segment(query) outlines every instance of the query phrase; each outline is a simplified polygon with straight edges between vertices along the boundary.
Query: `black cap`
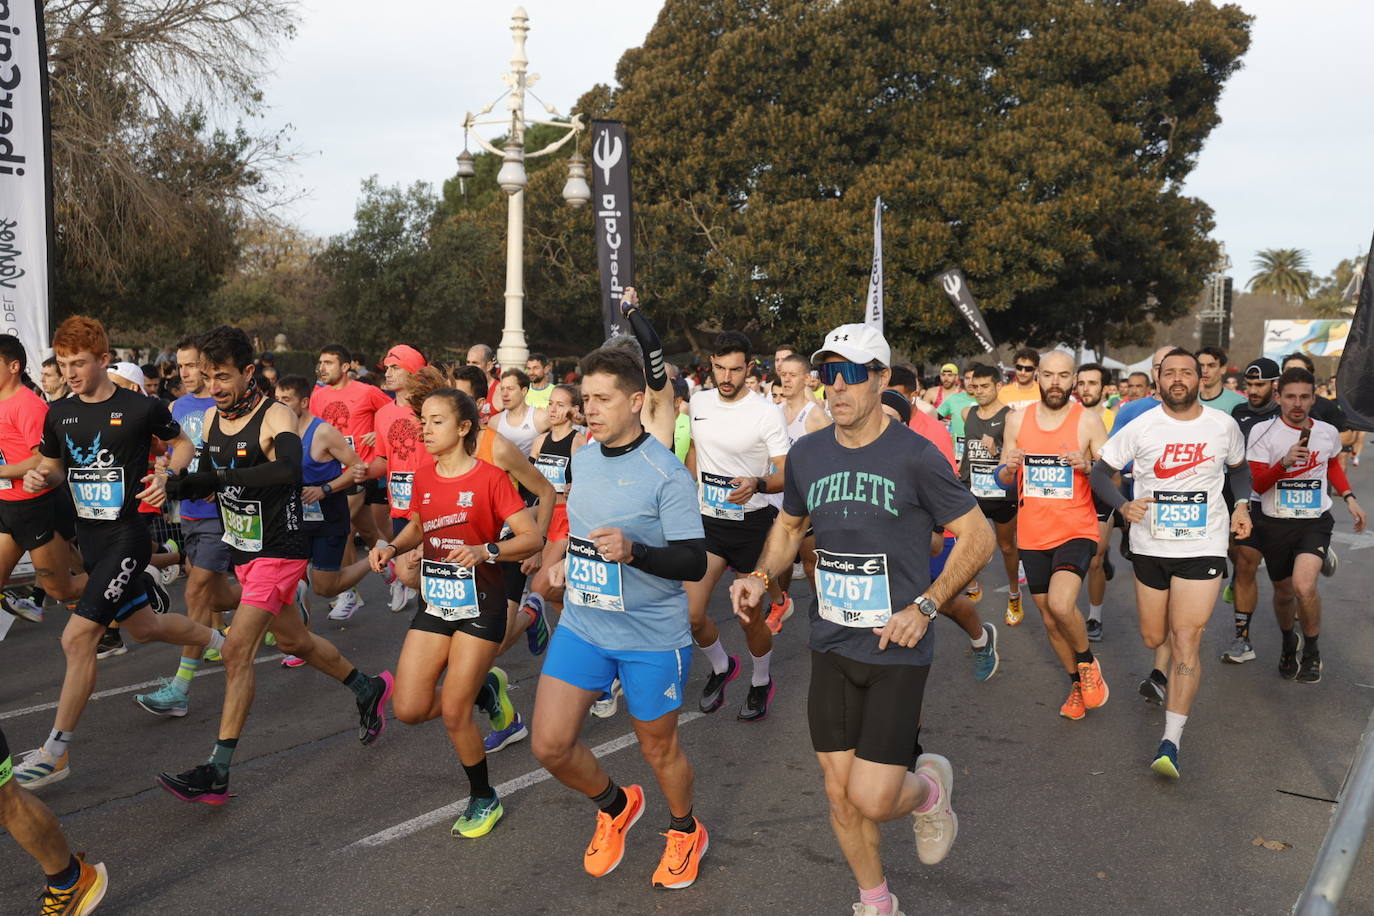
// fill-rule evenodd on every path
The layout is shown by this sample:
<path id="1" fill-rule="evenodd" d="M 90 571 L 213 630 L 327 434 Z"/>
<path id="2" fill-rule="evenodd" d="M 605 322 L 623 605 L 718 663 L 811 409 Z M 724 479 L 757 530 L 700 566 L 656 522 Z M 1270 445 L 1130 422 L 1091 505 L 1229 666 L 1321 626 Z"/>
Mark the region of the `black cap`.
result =
<path id="1" fill-rule="evenodd" d="M 1246 369 L 1244 375 L 1247 380 L 1270 381 L 1277 380 L 1280 376 L 1280 367 L 1274 360 L 1264 357 L 1260 357 L 1251 362 Z"/>
<path id="2" fill-rule="evenodd" d="M 893 389 L 887 389 L 882 392 L 881 400 L 882 404 L 892 407 L 898 413 L 899 417 L 904 424 L 909 424 L 911 418 L 912 406 L 909 400 L 900 392 Z"/>

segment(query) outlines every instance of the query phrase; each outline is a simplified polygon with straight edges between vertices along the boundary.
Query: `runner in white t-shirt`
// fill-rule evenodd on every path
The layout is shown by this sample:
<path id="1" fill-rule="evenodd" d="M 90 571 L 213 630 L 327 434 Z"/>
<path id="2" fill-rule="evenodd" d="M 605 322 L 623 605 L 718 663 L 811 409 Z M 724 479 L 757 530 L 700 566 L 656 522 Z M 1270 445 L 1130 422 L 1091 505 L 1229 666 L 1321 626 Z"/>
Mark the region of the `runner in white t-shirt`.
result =
<path id="1" fill-rule="evenodd" d="M 1146 412 L 1106 443 L 1093 470 L 1093 488 L 1099 499 L 1121 512 L 1130 524 L 1130 542 L 1142 639 L 1153 650 L 1171 639 L 1173 650 L 1173 674 L 1168 683 L 1165 732 L 1151 768 L 1162 775 L 1178 778 L 1178 744 L 1200 681 L 1200 642 L 1219 593 L 1230 531 L 1243 538 L 1250 533 L 1249 500 L 1251 485 L 1243 435 L 1231 416 L 1198 403 L 1200 368 L 1195 354 L 1178 347 L 1165 355 L 1159 368 L 1160 409 Z M 1133 462 L 1135 500 L 1127 501 L 1111 478 Z M 1228 520 L 1222 488 L 1229 481 L 1237 506 Z"/>
<path id="2" fill-rule="evenodd" d="M 699 704 L 702 712 L 713 712 L 724 703 L 724 687 L 740 673 L 739 657 L 727 655 L 714 622 L 707 615 L 708 598 L 728 565 L 740 575 L 754 569 L 777 511 L 763 495 L 782 490 L 786 456 L 790 447 L 782 411 L 767 399 L 752 396 L 745 384 L 751 341 L 741 332 L 726 331 L 716 337 L 711 362 L 716 388 L 696 393 L 690 403 L 692 446 L 686 464 L 696 479 L 708 554 L 707 572 L 700 581 L 684 583 L 689 599 L 693 637 L 713 667 Z M 772 636 L 764 615 L 752 615 L 748 622 L 741 621 L 753 662 L 750 690 L 737 718 L 754 722 L 765 717 L 774 691 L 770 670 Z"/>

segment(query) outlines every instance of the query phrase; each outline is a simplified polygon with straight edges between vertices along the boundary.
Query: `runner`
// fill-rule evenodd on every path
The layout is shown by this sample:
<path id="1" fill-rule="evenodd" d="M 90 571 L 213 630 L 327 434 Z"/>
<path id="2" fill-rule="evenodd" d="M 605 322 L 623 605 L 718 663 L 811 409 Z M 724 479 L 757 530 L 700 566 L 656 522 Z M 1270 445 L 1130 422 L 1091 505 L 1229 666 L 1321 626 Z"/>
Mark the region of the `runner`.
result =
<path id="1" fill-rule="evenodd" d="M 1196 355 L 1201 366 L 1201 380 L 1198 400 L 1205 406 L 1211 407 L 1230 415 L 1235 407 L 1245 403 L 1246 398 L 1238 391 L 1224 384 L 1227 373 L 1228 355 L 1223 348 L 1212 346 L 1199 348 Z"/>
<path id="2" fill-rule="evenodd" d="M 947 424 L 953 440 L 954 453 L 956 461 L 962 460 L 965 443 L 964 414 L 966 409 L 976 405 L 976 399 L 966 390 L 971 377 L 972 365 L 965 370 L 962 387 L 943 396 L 937 408 L 936 416 Z M 955 365 L 951 363 L 941 369 L 941 378 L 943 383 L 946 371 Z"/>
<path id="3" fill-rule="evenodd" d="M 34 495 L 21 486 L 25 473 L 39 464 L 38 446 L 42 438 L 48 403 L 28 386 L 26 350 L 16 337 L 0 334 L 0 584 L 7 581 L 26 551 L 30 556 L 39 593 L 32 599 L 4 594 L 0 601 L 7 612 L 37 624 L 43 621 L 43 597 L 49 595 L 64 602 L 77 600 L 87 587 L 87 576 L 80 570 L 80 560 L 71 543 L 75 535 L 75 510 L 67 488 L 59 487 Z"/>
<path id="4" fill-rule="evenodd" d="M 1000 372 L 992 366 L 976 363 L 971 369 L 970 395 L 975 398 L 976 406 L 965 408 L 962 414 L 965 436 L 965 451 L 960 468 L 960 479 L 969 487 L 985 517 L 993 524 L 1008 583 L 1008 599 L 1004 619 L 1008 626 L 1019 626 L 1024 616 L 1019 580 L 1019 555 L 1016 542 L 1017 499 L 994 478 L 1002 451 L 1006 419 L 1011 408 L 999 400 Z"/>
<path id="5" fill-rule="evenodd" d="M 1222 661 L 1237 664 L 1257 658 L 1250 640 L 1250 622 L 1258 604 L 1257 574 L 1263 557 L 1261 545 L 1253 527 L 1247 538 L 1233 538 L 1230 554 L 1234 571 L 1233 578 L 1223 592 L 1223 597 L 1234 604 L 1235 638 L 1222 656 Z M 1252 429 L 1258 424 L 1276 416 L 1279 409 L 1276 394 L 1276 383 L 1280 375 L 1279 365 L 1272 360 L 1262 357 L 1253 361 L 1246 369 L 1246 402 L 1232 409 L 1232 417 L 1237 423 L 1247 443 Z M 1251 505 L 1251 520 L 1258 520 L 1259 507 Z"/>
<path id="6" fill-rule="evenodd" d="M 5 733 L 0 728 L 0 824 L 45 872 L 47 879 L 42 901 L 42 916 L 83 916 L 94 912 L 108 890 L 108 875 L 103 863 L 92 865 L 85 863 L 84 854 L 73 855 L 54 813 L 31 792 L 21 790 L 16 780 Z"/>
<path id="7" fill-rule="evenodd" d="M 525 399 L 529 389 L 529 379 L 523 371 L 512 368 L 502 372 L 497 395 L 501 400 L 504 409 L 492 417 L 489 425 L 498 433 L 513 443 L 525 456 L 529 457 L 535 438 L 547 431 L 549 423 L 546 410 L 528 405 Z"/>
<path id="8" fill-rule="evenodd" d="M 525 364 L 525 371 L 530 384 L 525 396 L 526 402 L 530 407 L 547 410 L 554 385 L 551 375 L 552 366 L 548 357 L 540 353 L 530 354 Z"/>
<path id="9" fill-rule="evenodd" d="M 767 580 L 792 561 L 809 523 L 815 527 L 818 556 L 818 599 L 811 611 L 811 679 L 807 703 L 811 740 L 825 779 L 832 827 L 861 891 L 853 913 L 869 916 L 900 912 L 884 876 L 879 847 L 879 824 L 912 814 L 918 858 L 929 866 L 944 860 L 956 837 L 958 823 L 951 804 L 954 770 L 944 756 L 916 753 L 923 693 L 935 647 L 930 625 L 939 607 L 957 596 L 991 555 L 994 540 L 977 506 L 933 446 L 891 420 L 879 408 L 881 392 L 889 380 L 890 348 L 875 328 L 848 324 L 832 331 L 814 357 L 827 387 L 835 426 L 800 440 L 786 465 L 785 501 L 757 566 L 730 588 L 736 615 L 754 618 Z M 941 577 L 931 583 L 926 558 L 904 546 L 929 542 L 937 523 L 958 536 Z"/>
<path id="10" fill-rule="evenodd" d="M 253 658 L 266 632 L 274 633 L 281 652 L 298 657 L 348 687 L 354 696 L 360 719 L 359 741 L 370 745 L 385 728 L 385 705 L 394 685 L 389 671 L 372 678 L 355 669 L 330 642 L 309 632 L 302 617 L 290 606 L 307 567 L 307 545 L 302 525 L 301 478 L 304 455 L 296 417 L 284 406 L 264 397 L 253 380 L 253 348 L 247 335 L 238 328 L 221 326 L 205 334 L 199 342 L 216 408 L 207 412 L 205 442 L 197 472 L 179 474 L 167 481 L 175 498 L 202 498 L 214 494 L 219 505 L 243 597 L 222 652 L 226 673 L 225 699 L 216 742 L 208 761 L 179 774 L 160 773 L 158 783 L 182 800 L 222 806 L 227 800 L 230 765 L 254 697 L 255 673 Z"/>
<path id="11" fill-rule="evenodd" d="M 1220 591 L 1229 531 L 1244 539 L 1250 532 L 1250 474 L 1241 430 L 1228 415 L 1200 404 L 1201 365 L 1195 354 L 1177 347 L 1164 355 L 1156 381 L 1162 407 L 1148 412 L 1106 443 L 1091 476 L 1096 495 L 1130 522 L 1131 557 L 1136 575 L 1136 597 L 1142 639 L 1151 650 L 1170 642 L 1174 663 L 1165 705 L 1165 731 L 1150 768 L 1162 776 L 1178 779 L 1181 736 L 1201 682 L 1201 638 Z M 1112 478 L 1134 462 L 1135 498 L 1128 502 Z M 1237 506 L 1228 518 L 1222 491 L 1228 481 Z"/>
<path id="12" fill-rule="evenodd" d="M 939 374 L 939 385 L 926 390 L 922 396 L 925 401 L 938 411 L 947 398 L 961 392 L 959 367 L 953 362 L 947 362 L 940 367 Z"/>
<path id="13" fill-rule="evenodd" d="M 1015 410 L 1020 410 L 1040 399 L 1041 390 L 1037 382 L 1037 371 L 1041 358 L 1037 351 L 1027 346 L 1016 351 L 1013 364 L 1014 377 L 1011 382 L 1002 386 L 999 392 L 999 401 Z"/>
<path id="14" fill-rule="evenodd" d="M 413 493 L 417 497 L 410 521 L 391 544 L 371 551 L 371 567 L 379 573 L 399 554 L 422 546 L 421 605 L 413 619 L 398 661 L 394 713 L 404 722 L 417 725 L 441 716 L 470 785 L 467 808 L 452 827 L 452 834 L 474 839 L 489 834 L 504 813 L 490 781 L 482 737 L 471 717 L 474 703 L 483 705 L 496 731 L 509 726 L 514 711 L 505 695 L 505 672 L 491 668 L 506 631 L 506 610 L 502 602 L 502 574 L 495 565 L 499 559 L 517 563 L 540 550 L 543 538 L 507 475 L 475 456 L 479 433 L 478 410 L 474 399 L 450 387 L 432 388 L 421 380 L 412 388 L 410 405 L 421 416 L 423 445 L 434 461 L 415 470 Z M 510 526 L 512 538 L 496 542 L 504 524 Z"/>
<path id="15" fill-rule="evenodd" d="M 685 585 L 691 608 L 693 638 L 712 666 L 712 674 L 706 681 L 699 705 L 702 712 L 713 713 L 725 702 L 725 686 L 739 674 L 739 657 L 726 654 L 715 622 L 706 614 L 710 595 L 728 565 L 739 575 L 755 566 L 767 532 L 777 512 L 762 495 L 781 490 L 789 443 L 781 411 L 770 402 L 750 395 L 743 383 L 751 341 L 738 331 L 726 331 L 716 337 L 710 362 L 717 388 L 697 393 L 690 402 L 693 445 L 686 465 L 700 484 L 700 507 L 708 554 L 707 574 Z M 740 620 L 752 660 L 750 687 L 737 717 L 741 722 L 765 719 L 775 688 L 770 669 L 773 639 L 764 614 Z"/>
<path id="16" fill-rule="evenodd" d="M 1350 451 L 1352 442 L 1362 434 L 1351 428 L 1348 419 L 1339 405 L 1334 399 L 1316 397 L 1310 409 L 1310 416 L 1314 419 L 1323 421 L 1335 427 L 1340 435 L 1342 444 L 1341 460 Z M 1285 355 L 1280 366 L 1283 371 L 1297 367 L 1303 368 L 1315 377 L 1315 364 L 1307 354 L 1300 352 Z M 1328 549 L 1322 572 L 1329 576 L 1334 572 L 1335 556 L 1334 551 Z"/>
<path id="17" fill-rule="evenodd" d="M 228 578 L 232 563 L 217 505 L 210 500 L 182 500 L 179 504 L 182 552 L 187 570 L 185 597 L 188 618 L 216 629 L 223 629 L 223 613 L 236 608 L 241 598 L 241 587 Z M 204 442 L 204 414 L 216 402 L 206 393 L 208 384 L 197 338 L 188 336 L 176 345 L 177 367 L 187 393 L 171 404 L 171 413 L 195 448 L 195 461 L 200 458 Z M 220 652 L 193 645 L 184 647 L 175 677 L 164 680 L 159 689 L 149 694 L 135 694 L 134 701 L 146 711 L 158 716 L 183 717 L 189 710 L 189 694 L 194 676 L 203 660 L 220 661 Z"/>
<path id="18" fill-rule="evenodd" d="M 581 360 L 582 390 L 589 431 L 598 444 L 579 450 L 571 462 L 576 482 L 567 505 L 570 533 L 568 556 L 550 570 L 553 585 L 567 585 L 565 613 L 550 645 L 537 690 L 532 746 L 536 757 L 562 784 L 589 797 L 599 809 L 595 832 L 584 854 L 584 868 L 592 877 L 604 877 L 622 862 L 627 833 L 645 812 L 645 793 L 639 785 L 618 786 L 578 736 L 590 707 L 618 679 L 622 685 L 642 755 L 654 771 L 670 812 L 665 852 L 651 880 L 654 886 L 678 889 L 694 884 L 710 842 L 705 826 L 694 816 L 693 773 L 678 738 L 678 717 L 691 661 L 690 612 L 682 581 L 699 579 L 707 570 L 707 556 L 693 479 L 680 462 L 640 424 L 646 385 L 642 364 L 621 348 L 603 347 Z"/>
<path id="19" fill-rule="evenodd" d="M 51 356 L 43 360 L 41 370 L 40 384 L 45 398 L 48 402 L 54 402 L 70 396 L 71 392 L 66 383 L 55 356 Z"/>
<path id="20" fill-rule="evenodd" d="M 674 405 L 673 389 L 667 385 L 667 376 L 663 359 L 662 345 L 656 330 L 644 314 L 635 287 L 627 287 L 620 308 L 627 321 L 634 339 L 638 344 L 637 354 L 643 366 L 647 387 L 641 421 L 646 429 L 666 448 L 674 449 L 678 412 Z M 607 344 L 617 345 L 614 339 Z"/>
<path id="21" fill-rule="evenodd" d="M 1322 611 L 1318 582 L 1334 526 L 1328 484 L 1346 505 L 1358 534 L 1365 529 L 1366 517 L 1354 495 L 1339 460 L 1341 437 L 1333 425 L 1314 418 L 1315 378 L 1303 367 L 1285 369 L 1277 382 L 1280 415 L 1253 426 L 1246 449 L 1261 511 L 1256 521 L 1256 535 L 1274 591 L 1275 614 L 1284 640 L 1278 669 L 1282 677 L 1311 685 L 1320 682 L 1322 667 L 1318 642 Z M 1295 620 L 1301 624 L 1301 635 L 1294 631 Z"/>
<path id="22" fill-rule="evenodd" d="M 1095 508 L 1099 525 L 1099 541 L 1088 572 L 1089 610 L 1086 626 L 1089 640 L 1094 642 L 1103 639 L 1102 606 L 1104 602 L 1107 582 L 1114 577 L 1114 570 L 1110 561 L 1110 537 L 1114 522 L 1114 512 L 1108 504 L 1094 495 Z M 1105 369 L 1098 363 L 1089 363 L 1078 367 L 1075 394 L 1086 410 L 1097 415 L 1110 436 L 1115 414 L 1103 404 Z"/>
<path id="23" fill-rule="evenodd" d="M 782 408 L 788 440 L 793 444 L 804 436 L 826 427 L 832 422 L 821 404 L 811 397 L 805 383 L 809 376 L 810 362 L 793 352 L 783 358 L 776 364 L 780 390 L 783 396 Z M 774 635 L 780 633 L 785 621 L 793 613 L 793 602 L 771 602 L 766 624 Z M 809 532 L 803 540 L 799 558 L 807 581 L 814 581 L 815 567 L 814 539 Z M 783 590 L 789 591 L 792 572 L 790 568 L 779 576 Z"/>
<path id="24" fill-rule="evenodd" d="M 370 474 L 384 476 L 388 492 L 389 522 L 388 537 L 397 534 L 408 525 L 414 472 L 421 466 L 431 464 L 433 460 L 420 443 L 420 423 L 410 403 L 411 388 L 415 374 L 426 366 L 427 362 L 421 353 L 408 345 L 400 344 L 390 349 L 383 361 L 385 369 L 384 390 L 394 393 L 395 401 L 379 409 L 375 419 L 378 432 L 377 451 Z M 416 595 L 416 591 L 393 577 L 390 586 L 389 608 L 394 613 L 401 612 Z"/>
<path id="25" fill-rule="evenodd" d="M 1006 416 L 1002 461 L 995 475 L 1007 490 L 1019 485 L 1020 503 L 1017 521 L 1018 550 L 1032 597 L 1041 613 L 1049 640 L 1071 682 L 1070 694 L 1060 709 L 1060 715 L 1076 721 L 1107 702 L 1110 692 L 1089 644 L 1084 619 L 1077 607 L 1077 597 L 1097 546 L 1098 524 L 1088 477 L 1092 461 L 1107 437 L 1100 418 L 1070 400 L 1076 370 L 1070 357 L 1062 351 L 1052 351 L 1039 362 L 1037 382 L 1041 398 Z"/>
<path id="26" fill-rule="evenodd" d="M 316 375 L 322 384 L 314 389 L 310 398 L 310 412 L 341 432 L 350 445 L 369 466 L 375 454 L 375 414 L 392 401 L 380 388 L 349 378 L 346 371 L 351 356 L 343 346 L 333 344 L 320 349 Z M 374 477 L 348 496 L 349 507 L 354 529 L 369 547 L 391 534 L 379 528 L 371 506 L 387 504 L 385 484 Z M 364 605 L 359 591 L 351 588 L 338 596 L 332 604 L 329 619 L 338 621 L 347 620 Z M 355 551 L 350 537 L 344 561 L 347 565 L 355 562 Z"/>
<path id="27" fill-rule="evenodd" d="M 154 585 L 145 571 L 152 551 L 147 532 L 136 511 L 140 500 L 159 507 L 167 498 L 164 473 L 147 473 L 149 447 L 157 440 L 173 446 L 169 467 L 183 470 L 193 457 L 194 448 L 161 401 L 115 387 L 108 377 L 109 344 L 102 324 L 84 316 L 71 316 L 60 325 L 52 343 L 67 382 L 76 396 L 51 404 L 44 423 L 38 466 L 25 472 L 22 488 L 35 495 L 68 482 L 75 502 L 77 539 L 88 547 L 83 556 L 88 581 L 61 635 L 67 667 L 52 730 L 43 746 L 24 755 L 14 774 L 21 787 L 36 788 L 68 777 L 70 742 L 96 682 L 96 647 L 107 627 L 117 621 L 138 642 L 162 641 L 174 645 L 223 646 L 224 638 L 218 633 L 179 614 L 154 614 L 147 595 Z"/>

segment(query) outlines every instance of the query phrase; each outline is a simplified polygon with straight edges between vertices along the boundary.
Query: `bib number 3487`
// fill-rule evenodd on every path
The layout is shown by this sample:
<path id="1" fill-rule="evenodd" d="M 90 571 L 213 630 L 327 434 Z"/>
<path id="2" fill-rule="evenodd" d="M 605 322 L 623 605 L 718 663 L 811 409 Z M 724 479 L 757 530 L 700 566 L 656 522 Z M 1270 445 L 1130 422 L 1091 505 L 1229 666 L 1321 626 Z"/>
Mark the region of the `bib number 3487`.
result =
<path id="1" fill-rule="evenodd" d="M 817 549 L 816 582 L 819 615 L 823 619 L 841 626 L 860 628 L 883 627 L 892 615 L 888 579 L 887 558 L 885 554 L 864 555 L 835 553 Z"/>

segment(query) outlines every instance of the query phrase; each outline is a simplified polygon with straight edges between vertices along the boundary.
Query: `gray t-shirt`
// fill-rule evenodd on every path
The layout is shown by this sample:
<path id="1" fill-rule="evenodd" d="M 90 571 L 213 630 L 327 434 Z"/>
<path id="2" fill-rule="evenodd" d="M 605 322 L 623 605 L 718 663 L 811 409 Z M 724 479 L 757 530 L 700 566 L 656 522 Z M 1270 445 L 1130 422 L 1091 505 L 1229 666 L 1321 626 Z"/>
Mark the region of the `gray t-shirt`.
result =
<path id="1" fill-rule="evenodd" d="M 916 647 L 906 648 L 891 644 L 880 653 L 873 628 L 920 596 L 930 585 L 930 542 L 934 527 L 948 523 L 977 508 L 976 500 L 955 476 L 947 459 L 927 440 L 900 423 L 891 420 L 877 439 L 861 449 L 849 449 L 837 443 L 833 427 L 802 438 L 791 448 L 785 470 L 784 511 L 793 516 L 810 516 L 817 544 L 816 598 L 811 608 L 810 648 L 873 664 L 929 665 L 933 659 L 934 627 L 930 627 Z"/>

